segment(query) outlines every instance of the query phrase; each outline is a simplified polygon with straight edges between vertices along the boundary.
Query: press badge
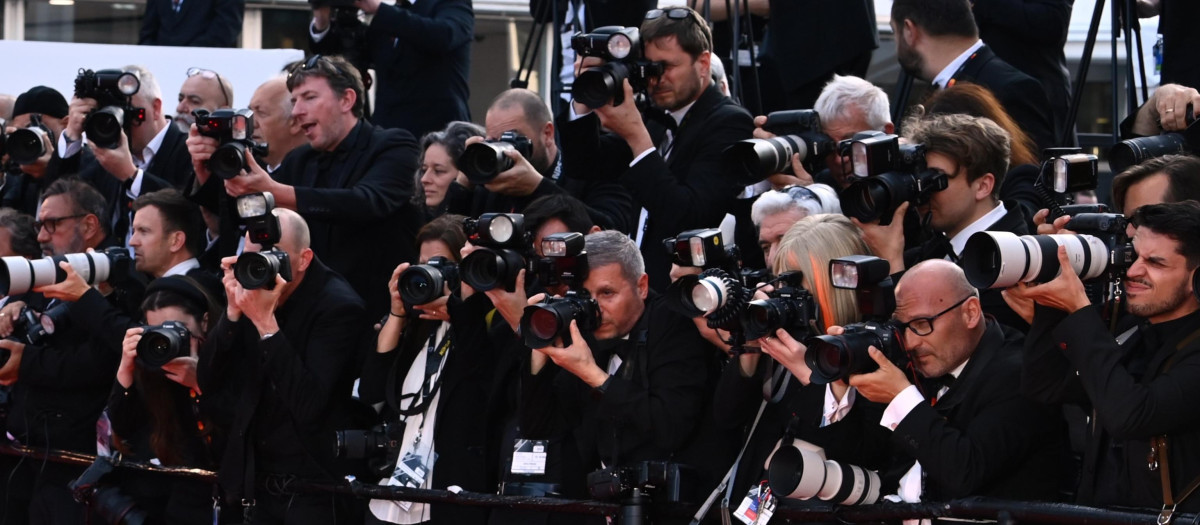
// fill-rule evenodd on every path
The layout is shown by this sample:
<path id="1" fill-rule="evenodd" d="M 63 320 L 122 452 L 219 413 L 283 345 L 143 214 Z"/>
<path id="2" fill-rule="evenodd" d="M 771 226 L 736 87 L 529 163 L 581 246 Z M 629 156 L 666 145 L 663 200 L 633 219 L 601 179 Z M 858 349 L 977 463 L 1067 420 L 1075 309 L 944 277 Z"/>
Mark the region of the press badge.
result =
<path id="1" fill-rule="evenodd" d="M 753 487 L 734 513 L 734 517 L 748 525 L 764 525 L 768 523 L 776 507 L 776 501 L 771 491 L 761 485 Z"/>
<path id="2" fill-rule="evenodd" d="M 433 460 L 428 461 L 423 457 L 408 452 L 398 464 L 389 482 L 389 486 L 399 486 L 413 488 L 421 488 L 425 483 Z M 394 502 L 407 512 L 411 506 L 413 502 L 401 501 Z"/>
<path id="3" fill-rule="evenodd" d="M 548 440 L 539 440 L 517 439 L 514 442 L 514 449 L 511 468 L 511 474 L 537 475 L 545 474 Z"/>

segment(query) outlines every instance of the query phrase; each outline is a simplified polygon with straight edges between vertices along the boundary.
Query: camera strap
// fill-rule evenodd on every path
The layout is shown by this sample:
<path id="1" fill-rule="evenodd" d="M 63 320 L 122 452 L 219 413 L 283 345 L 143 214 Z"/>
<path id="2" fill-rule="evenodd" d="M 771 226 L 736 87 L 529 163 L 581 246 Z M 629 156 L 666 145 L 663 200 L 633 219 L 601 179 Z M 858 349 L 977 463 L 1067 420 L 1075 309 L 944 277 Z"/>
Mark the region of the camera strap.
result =
<path id="1" fill-rule="evenodd" d="M 1163 505 L 1157 520 L 1158 525 L 1168 525 L 1172 522 L 1177 505 L 1190 496 L 1200 487 L 1200 475 L 1192 480 L 1176 498 L 1173 492 L 1170 471 L 1168 436 L 1164 434 L 1151 439 L 1151 447 L 1148 460 L 1148 466 L 1150 471 L 1159 470 L 1163 501 Z M 1172 355 L 1159 370 L 1160 375 L 1171 369 L 1176 363 L 1181 352 L 1200 336 L 1200 329 L 1197 329 L 1181 340 L 1176 346 Z"/>
<path id="2" fill-rule="evenodd" d="M 760 404 L 759 409 L 736 459 L 721 481 L 708 497 L 692 519 L 689 525 L 699 525 L 706 516 L 712 505 L 723 492 L 725 493 L 721 503 L 722 512 L 721 517 L 723 525 L 729 525 L 729 502 L 735 487 L 731 482 L 740 464 L 768 403 L 765 399 Z"/>
<path id="3" fill-rule="evenodd" d="M 429 337 L 427 345 L 422 350 L 426 352 L 424 379 L 418 391 L 410 393 L 401 393 L 398 399 L 394 398 L 397 391 L 395 387 L 396 373 L 389 374 L 389 381 L 388 395 L 393 398 L 388 402 L 398 414 L 406 418 L 426 411 L 434 397 L 439 393 L 443 376 L 441 372 L 445 364 L 447 355 L 451 346 L 451 334 L 447 325 L 439 345 L 437 339 L 440 330 L 434 330 Z M 406 408 L 401 406 L 405 400 L 411 400 Z"/>

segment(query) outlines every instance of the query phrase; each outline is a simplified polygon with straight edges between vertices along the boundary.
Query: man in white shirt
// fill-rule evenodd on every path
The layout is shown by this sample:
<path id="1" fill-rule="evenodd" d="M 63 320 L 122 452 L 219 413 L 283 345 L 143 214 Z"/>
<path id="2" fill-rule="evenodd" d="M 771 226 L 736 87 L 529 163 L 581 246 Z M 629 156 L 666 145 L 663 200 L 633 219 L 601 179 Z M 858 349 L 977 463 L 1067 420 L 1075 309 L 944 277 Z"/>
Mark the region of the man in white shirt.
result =
<path id="1" fill-rule="evenodd" d="M 892 321 L 917 373 L 924 379 L 915 382 L 873 346 L 869 353 L 880 368 L 872 373 L 850 376 L 850 384 L 864 398 L 888 405 L 879 423 L 893 432 L 891 440 L 897 452 L 892 468 L 883 474 L 885 490 L 895 491 L 901 501 L 942 501 L 976 495 L 1010 499 L 1054 499 L 1066 472 L 1060 457 L 1065 448 L 1063 422 L 1057 411 L 1022 396 L 1019 392 L 1022 336 L 986 317 L 976 292 L 959 267 L 945 260 L 932 260 L 920 263 L 904 274 L 896 288 L 896 309 Z"/>
<path id="2" fill-rule="evenodd" d="M 863 239 L 874 254 L 890 262 L 892 273 L 897 273 L 923 260 L 943 258 L 958 262 L 968 238 L 978 231 L 1004 231 L 1022 235 L 1030 233 L 1022 210 L 1015 202 L 1001 202 L 999 192 L 1009 165 L 1010 139 L 1007 132 L 989 119 L 957 114 L 932 116 L 910 123 L 905 130 L 905 135 L 911 143 L 924 145 L 927 169 L 943 172 L 947 177 L 946 188 L 931 195 L 927 202 L 918 207 L 923 223 L 928 225 L 931 239 L 919 244 L 906 242 L 903 218 L 909 207 L 908 203 L 900 205 L 889 224 L 865 223 L 852 219 L 863 231 Z M 1028 325 L 1013 313 L 996 291 L 985 291 L 981 297 L 986 312 L 995 316 L 1004 324 L 1022 329 Z"/>
<path id="3" fill-rule="evenodd" d="M 1006 111 L 1035 143 L 1039 150 L 1057 145 L 1060 138 L 1053 121 L 1050 104 L 1041 83 L 998 58 L 981 40 L 969 0 L 897 0 L 892 4 L 891 23 L 896 36 L 897 59 L 902 68 L 914 77 L 933 83 L 936 89 L 945 89 L 963 81 L 973 82 L 991 90 Z"/>
<path id="4" fill-rule="evenodd" d="M 134 252 L 136 269 L 155 278 L 179 274 L 187 274 L 201 265 L 196 258 L 206 247 L 205 226 L 199 207 L 174 189 L 165 189 L 143 195 L 133 203 L 134 215 L 130 246 Z"/>

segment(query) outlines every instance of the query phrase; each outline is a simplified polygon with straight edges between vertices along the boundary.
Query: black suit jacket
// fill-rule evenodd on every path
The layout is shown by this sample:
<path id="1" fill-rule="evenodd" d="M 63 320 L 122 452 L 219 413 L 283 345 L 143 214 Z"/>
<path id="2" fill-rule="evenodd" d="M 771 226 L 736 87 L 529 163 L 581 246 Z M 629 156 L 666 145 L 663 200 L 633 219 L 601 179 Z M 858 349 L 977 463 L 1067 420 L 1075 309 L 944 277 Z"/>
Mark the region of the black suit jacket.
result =
<path id="1" fill-rule="evenodd" d="M 631 193 L 635 205 L 649 210 L 649 219 L 641 248 L 651 287 L 661 291 L 669 284 L 670 263 L 661 241 L 688 229 L 717 227 L 744 186 L 744 182 L 729 174 L 722 162 L 724 150 L 733 143 L 751 137 L 754 122 L 747 111 L 719 92 L 715 86 L 710 86 L 690 108 L 676 132 L 668 161 L 656 149 L 630 168 L 629 163 L 638 152 L 631 152 L 625 141 L 614 135 L 601 133 L 598 116 L 590 114 L 559 127 L 563 148 L 563 171 L 579 178 L 609 178 L 619 173 L 618 181 Z M 662 144 L 667 129 L 656 121 L 648 120 L 646 126 L 656 144 Z M 638 210 L 635 209 L 634 222 L 636 228 Z"/>
<path id="2" fill-rule="evenodd" d="M 306 220 L 311 231 L 312 249 L 331 268 L 344 276 L 357 293 L 364 298 L 371 315 L 382 314 L 389 304 L 387 282 L 398 263 L 416 260 L 415 236 L 421 224 L 418 211 L 412 201 L 418 153 L 416 143 L 411 134 L 401 129 L 388 130 L 360 121 L 333 152 L 321 153 L 306 145 L 292 150 L 272 176 L 279 182 L 293 186 L 296 193 L 296 209 Z"/>
<path id="3" fill-rule="evenodd" d="M 1133 506 L 1159 509 L 1163 503 L 1160 472 L 1148 470 L 1149 439 L 1167 434 L 1172 488 L 1176 497 L 1200 474 L 1200 419 L 1194 405 L 1200 397 L 1200 339 L 1195 331 L 1200 324 L 1200 312 L 1171 321 L 1152 325 L 1144 319 L 1127 314 L 1111 333 L 1096 306 L 1089 306 L 1069 315 L 1060 310 L 1037 306 L 1025 350 L 1021 389 L 1041 401 L 1079 405 L 1094 415 L 1086 445 L 1079 495 L 1080 503 L 1101 506 Z M 1200 511 L 1200 499 L 1194 495 L 1180 504 L 1179 511 Z M 1112 333 L 1121 334 L 1132 328 L 1137 328 L 1124 344 L 1119 344 Z"/>
<path id="4" fill-rule="evenodd" d="M 421 0 L 409 7 L 381 4 L 368 29 L 370 57 L 376 72 L 375 81 L 376 99 L 371 121 L 385 128 L 404 128 L 418 138 L 429 132 L 441 130 L 451 121 L 470 121 L 468 104 L 471 45 L 474 38 L 474 15 L 471 0 Z"/>
<path id="5" fill-rule="evenodd" d="M 212 47 L 237 47 L 242 25 L 245 0 L 183 0 L 178 13 L 173 9 L 172 0 L 148 0 L 139 36 L 138 45 L 145 45 Z"/>
<path id="6" fill-rule="evenodd" d="M 785 91 L 793 90 L 822 77 L 829 75 L 839 66 L 878 47 L 876 23 L 873 1 L 867 0 L 843 0 L 839 1 L 819 0 L 772 0 L 762 55 L 763 62 L 773 64 Z"/>
<path id="7" fill-rule="evenodd" d="M 1034 142 L 1038 149 L 1039 157 L 1043 149 L 1057 145 L 1059 136 L 1053 117 L 1052 109 L 1041 83 L 999 58 L 988 46 L 984 45 L 966 61 L 959 71 L 953 75 L 952 82 L 969 81 L 990 89 L 1007 112 Z"/>
<path id="8" fill-rule="evenodd" d="M 987 496 L 1006 499 L 1039 500 L 1051 499 L 1057 494 L 1063 474 L 1060 459 L 1065 450 L 1065 431 L 1061 416 L 1057 410 L 1024 397 L 1015 386 L 1020 381 L 1022 337 L 1019 333 L 1005 329 L 988 319 L 986 331 L 959 378 L 936 403 L 924 402 L 913 408 L 894 429 L 891 442 L 909 458 L 899 461 L 883 485 L 894 491 L 898 477 L 908 470 L 914 459 L 920 462 L 926 478 L 922 501 L 942 501 L 969 496 Z"/>
<path id="9" fill-rule="evenodd" d="M 1060 133 L 1064 128 L 1071 96 L 1071 86 L 1064 49 L 1067 39 L 1073 0 L 977 0 L 972 4 L 981 39 L 1003 60 L 1041 83 L 1053 114 L 1052 123 Z M 1062 135 L 1055 135 L 1056 141 Z"/>
<path id="10" fill-rule="evenodd" d="M 263 341 L 247 316 L 235 322 L 222 315 L 201 349 L 196 377 L 205 395 L 216 395 L 237 400 L 231 421 L 221 421 L 229 431 L 229 440 L 217 478 L 231 502 L 242 496 L 248 459 L 252 456 L 256 475 L 288 473 L 303 477 L 328 476 L 333 452 L 330 438 L 341 422 L 355 376 L 363 334 L 370 332 L 363 302 L 344 280 L 314 257 L 302 282 L 275 312 L 281 331 Z"/>

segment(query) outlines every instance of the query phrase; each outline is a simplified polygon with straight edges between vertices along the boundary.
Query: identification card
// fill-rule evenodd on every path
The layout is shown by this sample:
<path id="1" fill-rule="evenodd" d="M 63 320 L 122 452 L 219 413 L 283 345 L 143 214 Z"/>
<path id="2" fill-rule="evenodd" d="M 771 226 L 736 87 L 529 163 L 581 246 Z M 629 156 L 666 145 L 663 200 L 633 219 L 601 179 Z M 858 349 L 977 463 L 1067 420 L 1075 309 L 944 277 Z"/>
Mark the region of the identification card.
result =
<path id="1" fill-rule="evenodd" d="M 761 486 L 754 486 L 732 515 L 747 525 L 764 525 L 768 523 L 775 509 L 776 503 L 775 499 L 769 490 L 764 492 Z"/>
<path id="2" fill-rule="evenodd" d="M 423 457 L 408 452 L 397 465 L 392 477 L 389 481 L 389 485 L 413 488 L 420 488 L 425 484 L 432 462 Z M 413 503 L 405 501 L 396 501 L 394 502 L 407 512 Z"/>
<path id="3" fill-rule="evenodd" d="M 538 475 L 545 474 L 548 441 L 544 440 L 515 439 L 511 470 L 512 474 Z"/>

